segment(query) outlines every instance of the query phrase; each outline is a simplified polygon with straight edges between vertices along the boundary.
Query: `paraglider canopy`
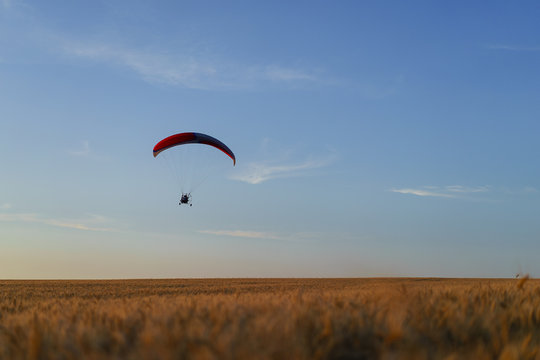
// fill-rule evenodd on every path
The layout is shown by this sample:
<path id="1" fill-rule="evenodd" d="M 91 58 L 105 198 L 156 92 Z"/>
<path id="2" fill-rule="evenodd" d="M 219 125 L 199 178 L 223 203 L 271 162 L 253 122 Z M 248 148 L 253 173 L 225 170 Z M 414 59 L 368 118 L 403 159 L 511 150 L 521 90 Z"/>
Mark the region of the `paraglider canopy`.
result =
<path id="1" fill-rule="evenodd" d="M 230 157 L 233 161 L 233 165 L 235 165 L 236 159 L 234 153 L 223 143 L 217 139 L 211 136 L 205 134 L 193 132 L 184 132 L 186 133 L 181 133 L 170 136 L 158 142 L 155 146 L 153 150 L 153 156 L 156 157 L 163 151 L 173 147 L 185 144 L 189 144 L 196 143 L 208 145 L 212 146 L 220 150 Z"/>

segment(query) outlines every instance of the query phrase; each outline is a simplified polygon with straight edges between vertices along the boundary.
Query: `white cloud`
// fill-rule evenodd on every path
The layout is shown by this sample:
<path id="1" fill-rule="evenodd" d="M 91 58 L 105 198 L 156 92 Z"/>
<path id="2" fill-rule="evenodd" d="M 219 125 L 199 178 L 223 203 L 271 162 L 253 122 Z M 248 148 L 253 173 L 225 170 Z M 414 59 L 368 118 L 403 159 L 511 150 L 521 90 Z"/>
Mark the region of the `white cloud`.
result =
<path id="1" fill-rule="evenodd" d="M 404 188 L 402 189 L 391 189 L 390 191 L 403 194 L 408 194 L 425 197 L 423 196 L 430 197 L 446 197 L 448 198 L 455 197 L 454 195 L 448 194 L 432 191 L 425 190 L 423 189 L 418 189 Z"/>
<path id="2" fill-rule="evenodd" d="M 523 196 L 521 195 L 534 196 L 540 192 L 537 188 L 530 186 L 525 186 L 517 188 L 498 187 L 488 186 L 475 186 L 452 185 L 443 187 L 437 186 L 424 186 L 416 188 L 393 188 L 388 191 L 397 193 L 425 197 L 455 198 L 479 201 L 494 201 L 502 199 L 501 196 Z"/>
<path id="3" fill-rule="evenodd" d="M 533 52 L 540 51 L 540 46 L 521 46 L 498 44 L 494 44 L 496 45 L 487 45 L 486 47 L 489 49 L 496 50 L 517 51 L 526 51 Z"/>
<path id="4" fill-rule="evenodd" d="M 165 83 L 173 85 L 182 85 L 189 88 L 205 88 L 204 84 L 204 80 L 212 77 L 217 72 L 212 66 L 202 63 L 192 58 L 179 58 L 175 59 L 168 56 L 150 52 L 143 52 L 104 45 L 72 45 L 65 47 L 66 52 L 80 57 L 87 58 L 97 61 L 106 62 L 126 67 L 137 73 L 145 80 L 151 82 Z"/>
<path id="5" fill-rule="evenodd" d="M 272 179 L 281 178 L 285 178 L 301 176 L 305 176 L 309 174 L 308 171 L 314 169 L 323 167 L 328 165 L 332 162 L 332 158 L 328 157 L 327 158 L 315 159 L 309 159 L 301 163 L 291 164 L 280 164 L 278 165 L 266 162 L 254 162 L 247 165 L 244 169 L 240 169 L 238 174 L 231 176 L 231 179 L 246 182 L 252 184 L 258 184 Z"/>
<path id="6" fill-rule="evenodd" d="M 283 240 L 285 239 L 272 233 L 240 230 L 200 230 L 199 233 L 209 234 L 213 235 L 224 236 L 239 237 L 243 238 L 260 239 Z"/>
<path id="7" fill-rule="evenodd" d="M 182 41 L 177 38 L 173 47 L 156 43 L 142 46 L 128 46 L 126 41 L 118 37 L 100 37 L 96 34 L 91 38 L 77 38 L 70 34 L 61 32 L 34 23 L 30 30 L 26 30 L 24 45 L 36 51 L 45 49 L 57 56 L 67 56 L 126 69 L 134 73 L 145 81 L 152 83 L 159 83 L 192 89 L 207 90 L 241 90 L 258 89 L 266 87 L 311 88 L 316 85 L 329 86 L 344 86 L 356 88 L 359 94 L 365 98 L 380 99 L 393 94 L 403 81 L 403 75 L 384 80 L 379 78 L 368 81 L 364 78 L 360 83 L 354 80 L 342 78 L 334 78 L 317 65 L 294 64 L 280 63 L 278 59 L 269 59 L 259 63 L 250 63 L 242 59 L 237 59 L 213 52 L 207 45 L 193 45 L 193 39 L 186 38 L 185 47 L 177 46 Z M 9 7 L 26 8 L 20 1 L 0 0 L 5 8 Z M 33 19 L 32 10 L 20 11 L 24 19 Z"/>
<path id="8" fill-rule="evenodd" d="M 355 240 L 358 238 L 349 234 L 340 234 L 332 233 L 330 236 L 328 233 L 320 232 L 302 232 L 282 233 L 246 230 L 199 230 L 198 233 L 220 236 L 236 237 L 239 238 L 261 240 L 271 240 L 290 243 L 305 243 L 305 244 L 321 242 L 322 241 L 326 241 L 330 238 L 335 239 L 337 235 L 340 239 Z"/>
<path id="9" fill-rule="evenodd" d="M 536 187 L 530 186 L 521 186 L 523 187 L 515 188 L 511 188 L 505 187 L 500 189 L 501 192 L 508 195 L 535 195 L 540 193 L 540 192 Z"/>
<path id="10" fill-rule="evenodd" d="M 315 81 L 317 80 L 315 76 L 311 74 L 305 72 L 301 70 L 295 69 L 284 68 L 276 66 L 269 66 L 264 69 L 262 73 L 266 75 L 267 78 L 273 81 L 293 81 L 300 80 Z"/>
<path id="11" fill-rule="evenodd" d="M 2 0 L 2 3 L 3 7 L 7 9 L 11 7 L 11 0 Z"/>
<path id="12" fill-rule="evenodd" d="M 210 57 L 193 55 L 183 56 L 148 50 L 144 51 L 124 48 L 105 44 L 90 45 L 69 43 L 63 47 L 66 53 L 79 57 L 126 67 L 138 74 L 146 81 L 203 90 L 237 89 L 253 87 L 261 82 L 277 82 L 286 83 L 306 81 L 313 82 L 318 81 L 317 77 L 305 70 L 292 68 L 273 66 L 248 66 L 228 64 L 224 62 L 212 61 Z"/>
<path id="13" fill-rule="evenodd" d="M 7 222 L 13 222 L 36 223 L 57 227 L 74 229 L 86 231 L 115 231 L 114 229 L 101 226 L 109 221 L 104 217 L 99 215 L 90 215 L 83 219 L 76 220 L 72 219 L 57 219 L 44 217 L 34 213 L 0 213 L 0 221 Z"/>
<path id="14" fill-rule="evenodd" d="M 0 204 L 0 209 L 2 210 L 6 210 L 11 208 L 11 204 L 9 203 L 2 203 L 4 204 Z"/>
<path id="15" fill-rule="evenodd" d="M 81 148 L 77 150 L 73 150 L 69 151 L 70 154 L 76 156 L 85 156 L 89 155 L 90 151 L 90 150 L 89 142 L 86 140 L 83 141 L 82 142 L 82 148 Z"/>
<path id="16" fill-rule="evenodd" d="M 394 94 L 404 82 L 404 75 L 399 75 L 394 78 L 383 81 L 366 82 L 357 84 L 357 88 L 360 94 L 364 97 L 370 99 L 379 100 L 385 98 Z"/>
<path id="17" fill-rule="evenodd" d="M 447 186 L 442 190 L 447 191 L 453 193 L 475 193 L 486 192 L 490 191 L 490 187 L 489 186 L 485 186 L 469 187 L 458 185 L 450 185 L 452 186 Z"/>
<path id="18" fill-rule="evenodd" d="M 401 189 L 394 188 L 389 191 L 404 194 L 408 194 L 423 197 L 432 197 L 455 198 L 463 195 L 477 193 L 482 193 L 490 191 L 490 187 L 488 186 L 468 187 L 460 185 L 451 185 L 443 187 L 431 186 L 426 186 L 418 188 L 399 188 Z"/>

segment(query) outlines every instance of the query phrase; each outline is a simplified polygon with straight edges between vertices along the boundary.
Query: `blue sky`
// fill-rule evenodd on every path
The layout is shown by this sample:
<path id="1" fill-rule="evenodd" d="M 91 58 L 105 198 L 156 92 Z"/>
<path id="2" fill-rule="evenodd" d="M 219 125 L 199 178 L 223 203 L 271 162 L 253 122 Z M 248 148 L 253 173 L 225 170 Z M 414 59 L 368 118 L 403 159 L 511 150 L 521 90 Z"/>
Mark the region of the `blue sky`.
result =
<path id="1" fill-rule="evenodd" d="M 361 1 L 323 2 L 100 1 L 86 2 L 2 0 L 0 10 L 0 278 L 250 277 L 425 276 L 506 277 L 522 272 L 540 274 L 540 229 L 539 104 L 540 86 L 540 5 L 535 1 L 509 2 Z M 237 155 L 236 167 L 224 156 L 208 160 L 220 168 L 193 193 L 193 207 L 178 207 L 179 188 L 151 151 L 156 142 L 169 135 L 186 131 L 204 132 L 223 140 Z"/>

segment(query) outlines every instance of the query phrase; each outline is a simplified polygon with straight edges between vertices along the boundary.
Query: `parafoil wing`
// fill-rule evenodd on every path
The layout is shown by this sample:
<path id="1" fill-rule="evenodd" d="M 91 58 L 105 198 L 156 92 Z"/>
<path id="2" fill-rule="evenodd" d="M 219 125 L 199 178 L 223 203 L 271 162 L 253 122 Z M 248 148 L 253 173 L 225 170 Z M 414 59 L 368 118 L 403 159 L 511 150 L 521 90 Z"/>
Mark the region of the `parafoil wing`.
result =
<path id="1" fill-rule="evenodd" d="M 197 143 L 212 146 L 220 150 L 230 157 L 233 161 L 233 165 L 235 165 L 236 159 L 234 153 L 223 143 L 217 139 L 211 136 L 205 134 L 193 132 L 184 132 L 186 133 L 181 133 L 170 136 L 158 142 L 153 149 L 153 154 L 156 158 L 161 152 L 173 147 L 186 144 L 190 144 Z"/>

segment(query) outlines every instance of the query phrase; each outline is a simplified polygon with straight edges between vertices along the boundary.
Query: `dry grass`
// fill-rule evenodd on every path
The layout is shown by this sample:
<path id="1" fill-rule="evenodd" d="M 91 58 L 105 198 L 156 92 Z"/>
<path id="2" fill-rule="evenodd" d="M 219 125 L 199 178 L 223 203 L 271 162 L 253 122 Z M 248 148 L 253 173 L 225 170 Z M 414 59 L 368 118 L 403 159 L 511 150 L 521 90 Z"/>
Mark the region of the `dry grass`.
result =
<path id="1" fill-rule="evenodd" d="M 241 279 L 86 281 L 0 281 L 0 359 L 255 359 L 463 359 L 540 359 L 540 281 L 525 278 L 509 280 L 465 279 Z"/>

